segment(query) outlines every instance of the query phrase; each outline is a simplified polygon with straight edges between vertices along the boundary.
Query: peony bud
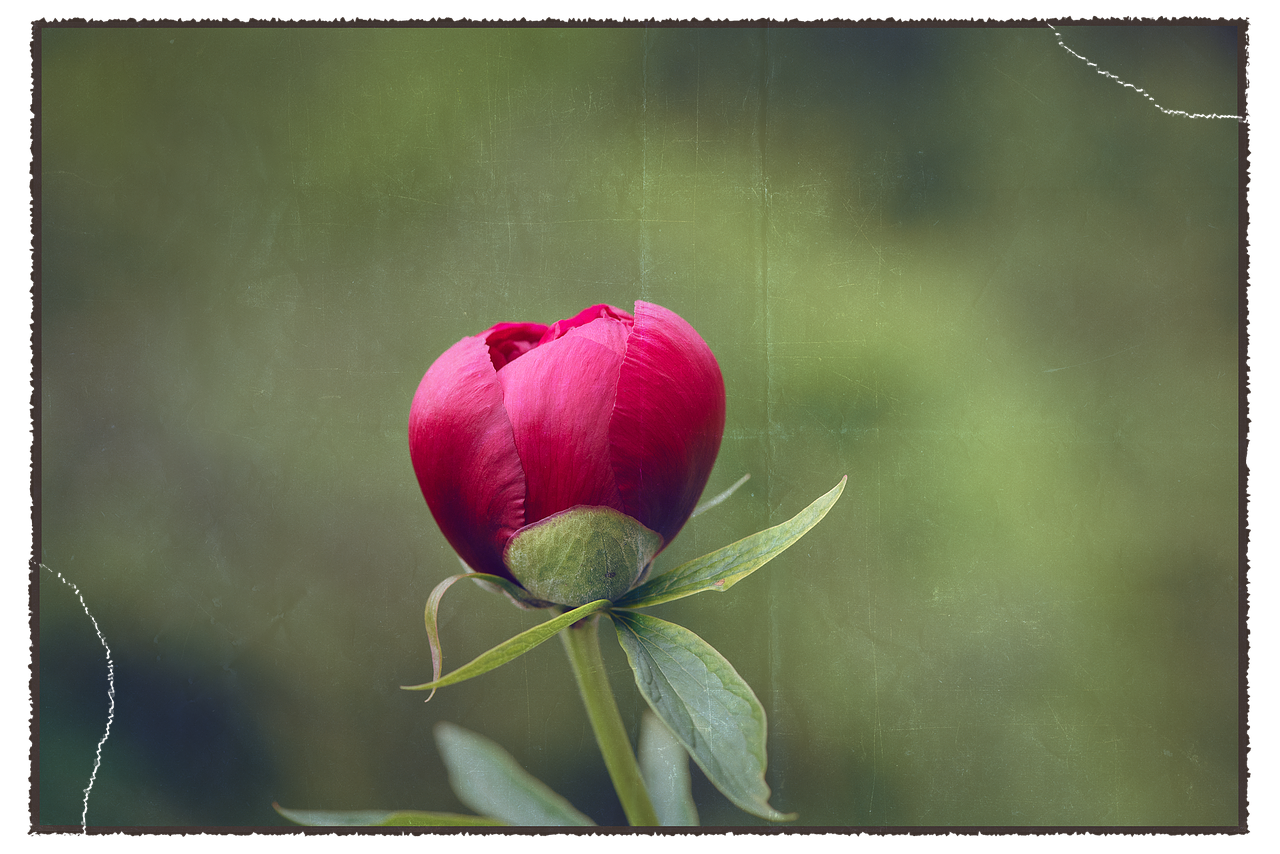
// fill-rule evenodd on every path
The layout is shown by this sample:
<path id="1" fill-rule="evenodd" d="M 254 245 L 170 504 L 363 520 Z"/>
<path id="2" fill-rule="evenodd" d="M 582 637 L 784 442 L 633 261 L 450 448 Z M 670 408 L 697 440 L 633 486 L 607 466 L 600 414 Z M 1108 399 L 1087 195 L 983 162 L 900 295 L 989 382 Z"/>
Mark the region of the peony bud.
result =
<path id="1" fill-rule="evenodd" d="M 599 598 L 616 599 L 646 577 L 651 559 L 675 537 L 691 513 L 709 477 L 724 432 L 725 386 L 712 351 L 685 320 L 661 306 L 637 301 L 634 316 L 611 306 L 597 305 L 549 327 L 530 323 L 502 323 L 452 346 L 428 369 L 413 400 L 409 422 L 410 456 L 425 499 L 446 538 L 472 570 L 506 577 L 524 586 L 536 598 L 574 607 Z"/>

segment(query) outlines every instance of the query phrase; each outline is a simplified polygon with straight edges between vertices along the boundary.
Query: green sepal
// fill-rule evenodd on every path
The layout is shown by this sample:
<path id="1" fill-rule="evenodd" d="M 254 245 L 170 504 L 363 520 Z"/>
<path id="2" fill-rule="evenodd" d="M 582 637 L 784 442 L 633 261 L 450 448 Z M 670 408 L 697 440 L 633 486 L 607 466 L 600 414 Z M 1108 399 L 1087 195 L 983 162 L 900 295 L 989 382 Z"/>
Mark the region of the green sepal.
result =
<path id="1" fill-rule="evenodd" d="M 517 531 L 506 546 L 502 560 L 529 595 L 572 608 L 599 599 L 616 600 L 628 591 L 646 573 L 653 558 L 663 545 L 663 538 L 633 518 L 611 508 L 595 506 L 578 506 L 553 515 Z"/>
<path id="2" fill-rule="evenodd" d="M 444 677 L 440 677 L 440 660 L 436 654 L 438 643 L 433 643 L 433 681 L 412 686 L 400 686 L 405 690 L 431 690 L 453 684 L 481 675 L 524 654 L 552 637 L 562 629 L 593 613 L 608 607 L 612 603 L 602 599 L 582 606 L 525 631 L 496 646 Z M 432 632 L 434 627 L 429 617 L 427 631 Z M 430 615 L 432 606 L 429 602 L 428 609 Z"/>
<path id="3" fill-rule="evenodd" d="M 831 490 L 816 500 L 790 520 L 742 539 L 729 545 L 683 564 L 644 583 L 627 593 L 615 602 L 618 607 L 641 608 L 657 605 L 706 591 L 723 592 L 765 564 L 794 543 L 822 519 L 840 496 L 847 481 L 847 475 Z"/>
<path id="4" fill-rule="evenodd" d="M 770 790 L 763 777 L 767 764 L 765 711 L 747 683 L 718 651 L 688 629 L 639 612 L 611 611 L 618 637 L 628 658 L 641 694 L 711 781 L 732 802 L 749 813 L 770 820 L 792 820 L 796 815 L 778 812 L 768 805 Z"/>

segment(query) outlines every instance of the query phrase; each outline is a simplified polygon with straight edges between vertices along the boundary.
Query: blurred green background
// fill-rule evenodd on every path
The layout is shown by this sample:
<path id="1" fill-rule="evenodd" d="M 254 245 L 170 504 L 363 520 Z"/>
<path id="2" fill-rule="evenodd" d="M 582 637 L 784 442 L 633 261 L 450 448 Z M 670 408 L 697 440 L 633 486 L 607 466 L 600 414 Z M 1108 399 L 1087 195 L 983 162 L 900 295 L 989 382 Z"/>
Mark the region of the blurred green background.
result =
<path id="1" fill-rule="evenodd" d="M 431 732 L 448 720 L 490 737 L 600 824 L 623 822 L 559 644 L 548 644 L 491 674 L 424 698 L 398 689 L 430 678 L 422 609 L 433 586 L 460 568 L 422 501 L 406 452 L 408 404 L 426 367 L 453 342 L 503 320 L 555 321 L 595 302 L 655 301 L 685 316 L 716 352 L 728 385 L 728 424 L 709 495 L 749 472 L 752 480 L 728 503 L 692 522 L 659 560 L 665 568 L 787 518 L 849 474 L 848 488 L 825 522 L 728 596 L 702 596 L 654 609 L 716 645 L 753 687 L 768 712 L 771 803 L 806 825 L 1236 825 L 1239 821 L 1239 123 L 1172 116 L 1068 54 L 1045 25 L 1022 28 L 275 29 L 45 28 L 39 31 L 40 383 L 38 824 L 76 826 L 108 710 L 104 649 L 60 573 L 79 586 L 113 654 L 116 710 L 87 811 L 90 825 L 282 825 L 271 807 L 456 809 Z M 1236 27 L 1060 27 L 1068 46 L 1174 110 L 1239 113 Z M 542 619 L 470 586 L 454 588 L 440 611 L 447 668 Z M 706 825 L 762 824 L 726 802 L 695 769 L 695 794 Z M 625 719 L 637 727 L 640 701 L 621 651 L 602 635 Z"/>

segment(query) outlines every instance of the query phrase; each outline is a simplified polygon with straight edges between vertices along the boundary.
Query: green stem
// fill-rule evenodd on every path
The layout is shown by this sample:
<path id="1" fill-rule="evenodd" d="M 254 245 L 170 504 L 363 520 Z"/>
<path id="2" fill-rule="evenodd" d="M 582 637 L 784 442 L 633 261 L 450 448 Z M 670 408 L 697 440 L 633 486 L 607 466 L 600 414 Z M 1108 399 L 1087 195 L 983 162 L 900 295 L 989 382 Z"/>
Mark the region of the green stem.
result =
<path id="1" fill-rule="evenodd" d="M 632 826 L 658 826 L 659 822 L 644 783 L 604 667 L 598 636 L 599 614 L 594 614 L 560 632 L 581 695 L 607 768 L 628 820 Z"/>

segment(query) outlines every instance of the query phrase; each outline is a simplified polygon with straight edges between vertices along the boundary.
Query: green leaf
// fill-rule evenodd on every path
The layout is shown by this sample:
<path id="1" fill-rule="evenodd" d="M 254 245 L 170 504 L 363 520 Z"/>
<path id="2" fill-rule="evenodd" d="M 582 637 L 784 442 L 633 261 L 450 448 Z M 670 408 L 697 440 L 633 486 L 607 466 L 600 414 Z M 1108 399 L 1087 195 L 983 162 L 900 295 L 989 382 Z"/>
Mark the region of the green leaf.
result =
<path id="1" fill-rule="evenodd" d="M 713 508 L 729 498 L 733 493 L 750 479 L 750 474 L 746 473 L 727 489 L 710 499 L 704 500 L 697 505 L 690 515 L 691 519 Z"/>
<path id="2" fill-rule="evenodd" d="M 448 771 L 450 784 L 458 798 L 467 806 L 479 813 L 515 826 L 594 826 L 593 822 L 574 808 L 570 803 L 524 770 L 506 751 L 490 740 L 453 724 L 439 723 L 435 729 L 437 744 Z"/>
<path id="3" fill-rule="evenodd" d="M 840 496 L 847 480 L 847 475 L 831 490 L 788 521 L 750 536 L 677 567 L 642 584 L 616 601 L 617 607 L 640 608 L 653 606 L 709 590 L 723 592 L 762 566 L 794 543 L 822 519 Z"/>
<path id="4" fill-rule="evenodd" d="M 796 816 L 776 812 L 767 803 L 770 791 L 764 779 L 766 764 L 766 725 L 764 709 L 748 685 L 715 649 L 686 628 L 641 613 L 613 610 L 616 631 L 633 670 L 641 694 L 718 789 L 735 804 L 750 813 L 771 820 L 789 820 Z"/>
<path id="5" fill-rule="evenodd" d="M 334 827 L 339 826 L 505 826 L 504 822 L 479 816 L 448 813 L 401 810 L 364 810 L 342 811 L 300 810 L 287 809 L 275 804 L 275 810 L 287 819 L 301 825 Z"/>
<path id="6" fill-rule="evenodd" d="M 638 749 L 638 760 L 644 781 L 661 826 L 699 826 L 699 819 L 692 796 L 688 753 L 663 722 L 653 712 L 645 711 L 642 717 Z"/>
<path id="7" fill-rule="evenodd" d="M 443 678 L 439 676 L 439 661 L 433 644 L 433 681 L 413 686 L 400 686 L 405 690 L 429 690 L 433 692 L 427 699 L 429 701 L 436 688 L 460 682 L 483 674 L 524 654 L 554 636 L 562 629 L 595 612 L 607 607 L 611 604 L 608 600 L 599 600 L 575 609 L 525 631 L 489 650 Z M 434 629 L 429 618 L 429 633 Z M 432 606 L 428 604 L 429 615 Z"/>
<path id="8" fill-rule="evenodd" d="M 527 592 L 509 580 L 500 576 L 469 572 L 446 578 L 435 587 L 429 597 L 425 610 L 425 623 L 432 660 L 433 682 L 439 679 L 442 671 L 442 647 L 439 641 L 438 630 L 438 608 L 445 592 L 456 582 L 463 579 L 471 579 L 487 589 L 505 592 L 517 604 L 523 607 L 546 607 L 551 604 L 529 599 Z M 427 699 L 428 703 L 434 694 L 434 688 Z"/>

